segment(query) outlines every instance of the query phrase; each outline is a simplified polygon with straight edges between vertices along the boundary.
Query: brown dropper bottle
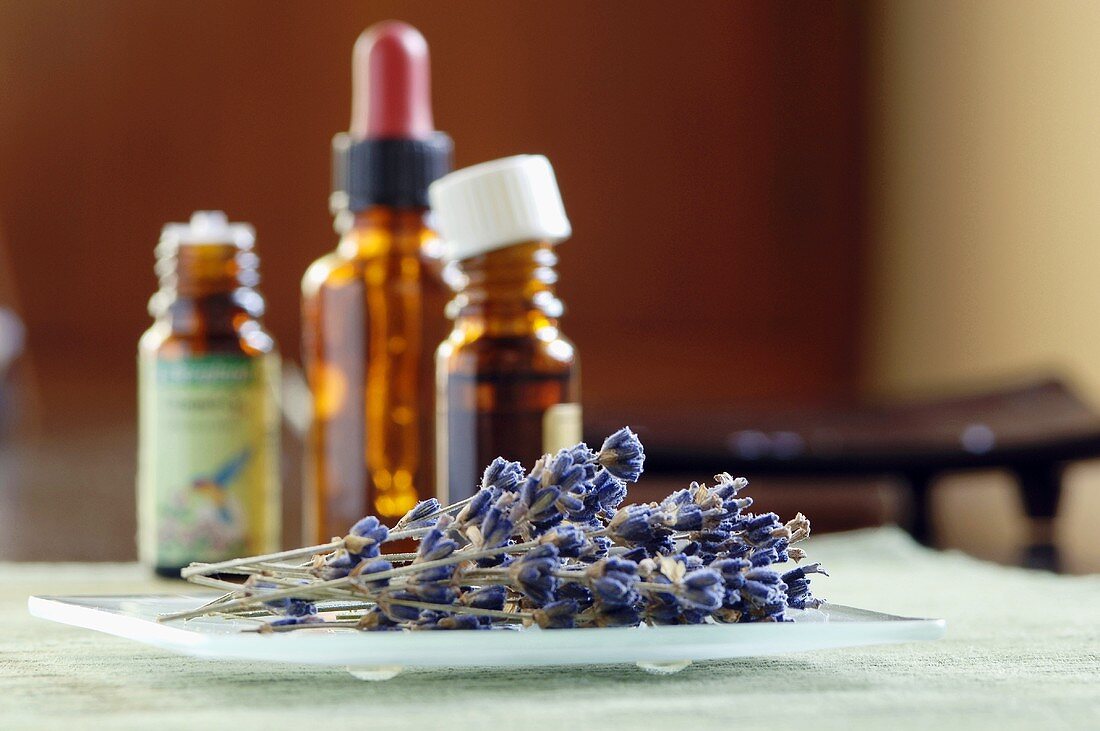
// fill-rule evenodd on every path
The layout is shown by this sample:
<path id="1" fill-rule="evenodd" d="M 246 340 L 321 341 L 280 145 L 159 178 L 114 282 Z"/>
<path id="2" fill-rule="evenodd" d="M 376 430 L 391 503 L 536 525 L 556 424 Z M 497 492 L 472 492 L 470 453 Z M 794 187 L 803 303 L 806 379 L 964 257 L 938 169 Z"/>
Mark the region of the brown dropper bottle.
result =
<path id="1" fill-rule="evenodd" d="M 437 482 L 439 498 L 446 504 L 467 498 L 476 491 L 481 470 L 497 456 L 532 464 L 540 455 L 580 442 L 579 367 L 574 347 L 560 332 L 559 321 L 563 308 L 555 292 L 557 256 L 553 245 L 568 237 L 570 229 L 549 161 L 543 156 L 521 155 L 478 165 L 451 173 L 432 185 L 430 194 L 448 256 L 461 272 L 458 294 L 447 308 L 455 327 L 437 351 Z"/>
<path id="2" fill-rule="evenodd" d="M 303 360 L 314 406 L 306 457 L 304 526 L 306 539 L 321 542 L 346 533 L 350 526 L 369 513 L 391 522 L 434 493 L 433 478 L 431 351 L 443 328 L 443 289 L 438 277 L 437 238 L 428 221 L 427 185 L 449 170 L 452 144 L 445 134 L 434 131 L 430 103 L 428 53 L 424 38 L 409 25 L 390 20 L 367 29 L 355 44 L 353 71 L 353 113 L 350 131 L 334 140 L 335 191 L 332 201 L 341 239 L 336 251 L 321 258 L 308 269 L 302 282 Z"/>

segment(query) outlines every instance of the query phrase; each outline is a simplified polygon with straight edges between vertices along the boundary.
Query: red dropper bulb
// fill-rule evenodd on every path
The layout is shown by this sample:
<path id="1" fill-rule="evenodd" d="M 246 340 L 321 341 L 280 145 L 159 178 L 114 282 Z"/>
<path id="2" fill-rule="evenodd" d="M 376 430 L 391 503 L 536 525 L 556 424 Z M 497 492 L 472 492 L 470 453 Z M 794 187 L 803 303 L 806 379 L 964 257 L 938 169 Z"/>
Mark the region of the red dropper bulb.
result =
<path id="1" fill-rule="evenodd" d="M 353 54 L 353 94 L 350 133 L 353 139 L 427 139 L 434 130 L 430 94 L 430 71 L 428 47 L 423 35 L 408 23 L 392 20 L 375 24 L 363 32 L 356 41 Z"/>

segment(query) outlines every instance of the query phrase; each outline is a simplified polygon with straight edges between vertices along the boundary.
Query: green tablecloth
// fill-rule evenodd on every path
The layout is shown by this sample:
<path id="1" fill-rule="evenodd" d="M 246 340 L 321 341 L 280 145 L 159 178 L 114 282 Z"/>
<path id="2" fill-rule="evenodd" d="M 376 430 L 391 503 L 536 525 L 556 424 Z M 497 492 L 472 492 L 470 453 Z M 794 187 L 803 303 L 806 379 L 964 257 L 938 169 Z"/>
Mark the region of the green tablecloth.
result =
<path id="1" fill-rule="evenodd" d="M 385 683 L 366 683 L 334 669 L 204 661 L 171 655 L 125 640 L 35 619 L 26 612 L 26 596 L 33 593 L 116 593 L 165 590 L 179 585 L 154 581 L 134 565 L 0 564 L 0 728 L 129 728 L 138 729 L 211 728 L 516 729 L 521 722 L 532 728 L 804 729 L 861 728 L 1100 728 L 1100 577 L 1061 577 L 990 565 L 960 555 L 936 553 L 916 546 L 899 530 L 883 529 L 812 539 L 809 557 L 826 563 L 834 576 L 817 582 L 818 593 L 837 602 L 904 615 L 947 618 L 948 636 L 937 642 L 828 651 L 780 657 L 696 664 L 676 675 L 656 678 L 630 666 L 570 669 L 412 672 Z"/>

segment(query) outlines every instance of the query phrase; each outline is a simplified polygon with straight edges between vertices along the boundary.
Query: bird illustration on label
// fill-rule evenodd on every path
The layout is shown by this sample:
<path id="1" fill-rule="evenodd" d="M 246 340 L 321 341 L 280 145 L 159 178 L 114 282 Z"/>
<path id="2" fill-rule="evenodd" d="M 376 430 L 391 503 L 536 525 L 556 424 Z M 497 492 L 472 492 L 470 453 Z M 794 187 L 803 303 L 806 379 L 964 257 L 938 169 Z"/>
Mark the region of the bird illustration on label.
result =
<path id="1" fill-rule="evenodd" d="M 209 476 L 201 476 L 192 480 L 192 489 L 212 500 L 217 509 L 218 518 L 226 523 L 233 523 L 233 514 L 229 506 L 229 487 L 243 471 L 251 457 L 252 449 L 246 448 L 239 453 L 229 459 Z"/>

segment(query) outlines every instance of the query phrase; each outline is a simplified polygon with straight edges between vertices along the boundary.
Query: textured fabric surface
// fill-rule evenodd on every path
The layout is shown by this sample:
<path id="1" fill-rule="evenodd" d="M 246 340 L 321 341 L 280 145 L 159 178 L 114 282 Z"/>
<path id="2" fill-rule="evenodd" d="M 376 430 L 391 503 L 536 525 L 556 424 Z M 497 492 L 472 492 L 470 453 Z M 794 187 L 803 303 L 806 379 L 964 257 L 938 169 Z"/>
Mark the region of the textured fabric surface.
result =
<path id="1" fill-rule="evenodd" d="M 948 635 L 940 641 L 696 664 L 674 676 L 650 676 L 632 666 L 493 671 L 446 670 L 411 672 L 384 683 L 362 682 L 339 670 L 197 660 L 168 654 L 133 642 L 32 618 L 25 609 L 28 594 L 107 593 L 170 591 L 178 584 L 154 581 L 137 565 L 0 564 L 0 728 L 214 729 L 218 728 L 514 729 L 523 722 L 533 729 L 584 728 L 750 729 L 915 728 L 1100 728 L 1100 577 L 1060 577 L 985 564 L 960 555 L 936 553 L 916 546 L 901 531 L 881 529 L 813 539 L 809 559 L 823 561 L 834 575 L 816 582 L 817 593 L 836 602 L 903 615 L 944 617 L 948 622 Z"/>

